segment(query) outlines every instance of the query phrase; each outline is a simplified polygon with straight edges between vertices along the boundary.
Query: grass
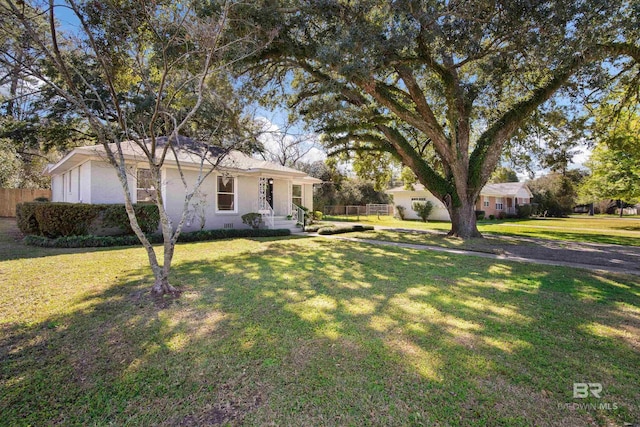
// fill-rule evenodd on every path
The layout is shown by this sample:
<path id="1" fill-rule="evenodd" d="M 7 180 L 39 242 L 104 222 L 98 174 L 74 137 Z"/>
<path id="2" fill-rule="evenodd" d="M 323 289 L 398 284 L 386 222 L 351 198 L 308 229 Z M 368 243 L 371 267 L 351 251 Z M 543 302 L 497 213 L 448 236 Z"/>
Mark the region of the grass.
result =
<path id="1" fill-rule="evenodd" d="M 0 360 L 0 423 L 8 425 L 213 425 L 217 424 L 268 425 L 620 425 L 640 421 L 637 386 L 640 381 L 640 278 L 512 263 L 317 238 L 245 239 L 179 245 L 172 281 L 184 291 L 178 300 L 153 301 L 145 292 L 151 280 L 142 248 L 117 248 L 88 251 L 26 248 L 12 240 L 5 221 L 0 220 Z M 573 399 L 573 382 L 597 382 L 603 385 L 602 398 Z"/>
<path id="2" fill-rule="evenodd" d="M 575 216 L 567 218 L 540 218 L 493 220 L 478 221 L 478 229 L 482 234 L 515 236 L 605 244 L 614 244 L 630 246 L 640 246 L 640 217 L 632 217 L 598 216 L 594 217 L 582 216 Z M 451 226 L 450 222 L 436 221 L 430 221 L 426 223 L 415 221 L 403 221 L 387 216 L 378 217 L 374 216 L 361 217 L 328 217 L 324 220 L 356 222 L 369 225 L 410 229 L 439 231 L 444 232 L 449 231 Z"/>

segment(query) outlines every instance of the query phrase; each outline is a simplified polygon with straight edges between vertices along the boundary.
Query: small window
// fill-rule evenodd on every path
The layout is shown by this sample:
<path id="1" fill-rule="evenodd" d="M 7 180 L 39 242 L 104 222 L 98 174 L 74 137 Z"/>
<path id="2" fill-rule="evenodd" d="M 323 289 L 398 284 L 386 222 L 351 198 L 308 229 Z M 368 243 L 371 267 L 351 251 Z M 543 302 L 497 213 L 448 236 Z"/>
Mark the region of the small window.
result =
<path id="1" fill-rule="evenodd" d="M 504 209 L 503 205 L 503 201 L 502 198 L 496 198 L 496 202 L 495 207 L 496 210 L 502 210 Z"/>
<path id="2" fill-rule="evenodd" d="M 156 199 L 156 189 L 153 183 L 151 175 L 151 171 L 148 169 L 137 169 L 137 203 L 154 203 Z"/>
<path id="3" fill-rule="evenodd" d="M 488 197 L 484 197 L 483 206 L 488 208 L 490 205 L 490 201 Z"/>
<path id="4" fill-rule="evenodd" d="M 302 185 L 295 185 L 295 183 L 292 187 L 292 203 L 300 207 L 302 206 Z"/>
<path id="5" fill-rule="evenodd" d="M 217 181 L 217 207 L 218 211 L 234 211 L 235 195 L 235 180 L 233 177 L 223 176 L 218 176 Z"/>
<path id="6" fill-rule="evenodd" d="M 411 204 L 412 208 L 414 211 L 416 210 L 415 205 L 417 203 L 422 203 L 424 204 L 427 200 L 427 198 L 425 197 L 412 197 L 411 200 Z"/>

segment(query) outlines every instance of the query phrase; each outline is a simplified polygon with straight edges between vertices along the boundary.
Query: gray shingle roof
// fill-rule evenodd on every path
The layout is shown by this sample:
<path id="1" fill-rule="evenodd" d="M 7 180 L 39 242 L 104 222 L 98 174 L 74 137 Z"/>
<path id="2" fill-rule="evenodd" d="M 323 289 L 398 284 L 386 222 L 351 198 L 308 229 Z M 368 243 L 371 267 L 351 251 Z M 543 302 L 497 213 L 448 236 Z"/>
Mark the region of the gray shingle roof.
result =
<path id="1" fill-rule="evenodd" d="M 284 174 L 301 178 L 306 177 L 310 180 L 315 180 L 303 172 L 298 170 L 261 159 L 255 158 L 236 150 L 231 150 L 219 162 L 219 169 L 252 172 L 267 172 Z M 206 158 L 209 163 L 218 163 L 218 158 L 226 152 L 220 147 L 207 146 L 192 139 L 182 136 L 173 144 L 179 162 L 184 166 L 199 166 L 203 153 L 207 150 Z M 78 147 L 57 163 L 48 167 L 45 173 L 49 174 L 69 169 L 77 164 L 80 158 L 93 157 L 106 157 L 105 148 L 101 145 Z M 123 155 L 127 161 L 146 161 L 146 157 L 142 148 L 132 141 L 125 141 L 121 143 Z M 166 164 L 176 164 L 176 158 L 173 152 L 169 150 L 166 160 Z M 161 148 L 168 142 L 168 137 L 158 137 L 156 141 L 157 146 Z M 109 145 L 115 150 L 117 146 L 113 143 Z"/>

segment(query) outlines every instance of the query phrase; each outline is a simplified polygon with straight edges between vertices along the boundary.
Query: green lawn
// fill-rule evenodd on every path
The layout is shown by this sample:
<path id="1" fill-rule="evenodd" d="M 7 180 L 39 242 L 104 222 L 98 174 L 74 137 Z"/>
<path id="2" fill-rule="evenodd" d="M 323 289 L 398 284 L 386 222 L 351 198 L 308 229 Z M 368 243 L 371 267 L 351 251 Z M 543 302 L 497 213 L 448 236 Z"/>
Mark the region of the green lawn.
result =
<path id="1" fill-rule="evenodd" d="M 478 228 L 481 233 L 490 234 L 541 238 L 596 243 L 615 244 L 633 246 L 640 246 L 640 216 L 618 218 L 614 216 L 598 216 L 594 217 L 582 216 L 574 216 L 567 218 L 541 218 L 501 220 L 484 220 L 478 222 Z M 357 222 L 371 225 L 423 230 L 449 231 L 451 226 L 450 222 L 432 221 L 425 223 L 418 221 L 402 221 L 398 219 L 386 216 L 379 217 L 373 216 L 361 216 L 359 217 L 327 217 L 328 220 Z"/>
<path id="2" fill-rule="evenodd" d="M 640 420 L 638 385 L 640 381 L 640 277 L 599 274 L 578 270 L 537 266 L 315 238 L 247 239 L 179 245 L 172 282 L 184 291 L 178 300 L 153 301 L 147 294 L 150 276 L 142 249 L 58 250 L 26 248 L 11 241 L 5 221 L 0 220 L 0 407 L 2 425 L 212 425 L 219 424 L 268 425 L 588 425 L 619 425 Z M 602 398 L 573 399 L 573 382 L 602 383 Z"/>

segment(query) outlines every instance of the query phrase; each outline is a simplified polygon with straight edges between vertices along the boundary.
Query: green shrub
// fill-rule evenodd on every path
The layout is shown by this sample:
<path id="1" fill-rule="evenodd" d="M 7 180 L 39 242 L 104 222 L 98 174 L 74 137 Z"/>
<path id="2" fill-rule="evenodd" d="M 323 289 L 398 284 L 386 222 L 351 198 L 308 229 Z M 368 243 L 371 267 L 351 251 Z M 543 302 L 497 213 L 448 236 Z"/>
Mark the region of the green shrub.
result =
<path id="1" fill-rule="evenodd" d="M 313 219 L 317 221 L 321 221 L 323 218 L 323 213 L 320 211 L 314 211 L 313 215 Z"/>
<path id="2" fill-rule="evenodd" d="M 329 235 L 346 233 L 353 232 L 366 231 L 373 230 L 375 227 L 368 225 L 358 225 L 348 226 L 332 226 L 320 228 L 318 231 L 318 234 L 323 235 Z"/>
<path id="3" fill-rule="evenodd" d="M 27 245 L 43 247 L 68 248 L 99 247 L 128 246 L 140 245 L 139 239 L 134 235 L 112 236 L 95 236 L 91 235 L 81 236 L 63 236 L 53 239 L 42 236 L 35 236 L 31 235 L 25 237 L 24 241 Z M 157 234 L 147 236 L 152 243 L 162 243 L 162 236 Z"/>
<path id="4" fill-rule="evenodd" d="M 289 229 L 216 229 L 212 230 L 202 230 L 181 234 L 178 240 L 180 242 L 190 242 L 236 238 L 265 237 L 274 237 L 287 236 L 291 233 Z"/>
<path id="5" fill-rule="evenodd" d="M 41 196 L 36 198 L 33 200 L 36 202 L 49 202 L 49 199 L 47 197 Z"/>
<path id="6" fill-rule="evenodd" d="M 65 203 L 49 203 L 35 202 L 35 218 L 38 224 L 39 234 L 51 238 L 63 236 L 86 235 L 93 220 L 97 217 L 101 210 L 100 205 Z"/>
<path id="7" fill-rule="evenodd" d="M 262 216 L 260 213 L 250 212 L 252 213 L 248 213 L 241 216 L 242 220 L 243 223 L 248 225 L 253 229 L 259 229 L 262 222 Z"/>
<path id="8" fill-rule="evenodd" d="M 37 202 L 26 202 L 24 203 L 20 203 L 16 205 L 16 219 L 18 227 L 22 233 L 27 235 L 38 234 L 40 233 L 37 221 L 35 215 L 35 207 Z"/>
<path id="9" fill-rule="evenodd" d="M 111 204 L 107 205 L 95 205 L 102 207 L 103 215 L 103 225 L 109 227 L 116 227 L 121 229 L 127 234 L 133 235 L 134 233 L 124 204 Z M 159 208 L 154 204 L 134 204 L 133 207 L 140 227 L 145 234 L 153 233 L 158 231 L 160 221 Z"/>
<path id="10" fill-rule="evenodd" d="M 501 210 L 498 214 L 498 219 L 502 220 L 506 218 L 507 216 L 506 212 L 502 211 Z"/>
<path id="11" fill-rule="evenodd" d="M 117 227 L 127 234 L 134 234 L 130 224 L 129 219 L 123 204 L 91 204 L 36 202 L 18 204 L 16 214 L 18 226 L 24 234 L 41 235 L 52 238 L 63 236 L 85 235 L 91 232 L 92 223 L 98 218 L 104 227 Z M 144 233 L 152 233 L 158 230 L 160 218 L 158 209 L 156 205 L 142 204 L 137 204 L 133 206 L 141 228 Z"/>
<path id="12" fill-rule="evenodd" d="M 495 220 L 495 216 L 492 214 L 490 215 L 489 216 L 490 221 L 491 220 Z"/>
<path id="13" fill-rule="evenodd" d="M 132 235 L 118 236 L 64 236 L 56 238 L 49 238 L 42 236 L 29 235 L 25 237 L 24 242 L 32 246 L 66 248 L 128 246 L 141 245 L 137 237 Z M 193 242 L 234 238 L 265 237 L 278 237 L 290 235 L 290 230 L 286 229 L 219 229 L 217 230 L 203 230 L 186 233 L 182 233 L 177 241 L 182 242 Z M 162 243 L 163 239 L 162 234 L 149 234 L 147 237 L 151 243 Z"/>
<path id="14" fill-rule="evenodd" d="M 417 202 L 413 204 L 413 208 L 416 212 L 423 222 L 427 222 L 427 220 L 433 209 L 433 204 L 431 201 L 427 201 L 423 203 L 421 202 Z"/>
<path id="15" fill-rule="evenodd" d="M 476 210 L 475 212 L 476 220 L 483 220 L 485 217 L 485 211 L 481 210 Z"/>
<path id="16" fill-rule="evenodd" d="M 516 207 L 517 217 L 520 218 L 526 218 L 530 217 L 533 211 L 533 208 L 531 204 L 522 204 L 524 205 L 519 205 Z"/>
<path id="17" fill-rule="evenodd" d="M 397 215 L 401 220 L 404 220 L 405 218 L 405 213 L 406 209 L 405 207 L 400 205 L 396 205 L 396 209 Z"/>

